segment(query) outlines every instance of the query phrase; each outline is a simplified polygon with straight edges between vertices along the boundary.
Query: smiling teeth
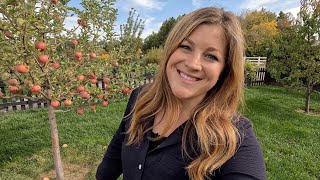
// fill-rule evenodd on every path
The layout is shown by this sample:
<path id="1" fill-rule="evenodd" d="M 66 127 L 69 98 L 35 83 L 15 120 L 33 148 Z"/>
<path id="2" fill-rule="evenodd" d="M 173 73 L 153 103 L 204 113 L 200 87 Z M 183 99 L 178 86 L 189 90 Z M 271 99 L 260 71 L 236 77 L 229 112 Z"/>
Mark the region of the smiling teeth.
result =
<path id="1" fill-rule="evenodd" d="M 187 80 L 194 81 L 196 81 L 196 78 L 194 78 L 190 77 L 185 74 L 181 72 L 180 71 L 180 76 Z"/>

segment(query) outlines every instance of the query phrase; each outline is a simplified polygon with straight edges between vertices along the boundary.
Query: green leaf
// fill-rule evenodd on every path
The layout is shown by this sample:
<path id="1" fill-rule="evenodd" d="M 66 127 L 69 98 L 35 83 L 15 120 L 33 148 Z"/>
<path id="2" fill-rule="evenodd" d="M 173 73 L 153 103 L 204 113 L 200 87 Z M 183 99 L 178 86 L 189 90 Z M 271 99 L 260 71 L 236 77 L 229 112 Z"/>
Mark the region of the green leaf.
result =
<path id="1" fill-rule="evenodd" d="M 17 21 L 18 25 L 21 26 L 25 23 L 25 20 L 21 18 L 18 18 Z"/>
<path id="2" fill-rule="evenodd" d="M 40 29 L 45 29 L 45 26 L 41 25 L 37 25 L 37 28 Z"/>

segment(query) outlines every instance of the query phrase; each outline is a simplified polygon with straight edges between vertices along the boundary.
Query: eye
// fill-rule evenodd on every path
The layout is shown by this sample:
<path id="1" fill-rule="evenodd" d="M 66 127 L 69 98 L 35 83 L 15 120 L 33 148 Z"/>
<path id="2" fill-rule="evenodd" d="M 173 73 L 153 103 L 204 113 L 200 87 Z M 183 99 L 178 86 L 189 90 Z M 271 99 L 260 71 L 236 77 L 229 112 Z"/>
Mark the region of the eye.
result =
<path id="1" fill-rule="evenodd" d="M 189 51 L 191 51 L 192 50 L 190 46 L 181 44 L 179 47 L 180 48 L 185 49 Z"/>
<path id="2" fill-rule="evenodd" d="M 209 54 L 208 54 L 205 56 L 211 60 L 218 61 L 218 59 L 215 55 Z"/>

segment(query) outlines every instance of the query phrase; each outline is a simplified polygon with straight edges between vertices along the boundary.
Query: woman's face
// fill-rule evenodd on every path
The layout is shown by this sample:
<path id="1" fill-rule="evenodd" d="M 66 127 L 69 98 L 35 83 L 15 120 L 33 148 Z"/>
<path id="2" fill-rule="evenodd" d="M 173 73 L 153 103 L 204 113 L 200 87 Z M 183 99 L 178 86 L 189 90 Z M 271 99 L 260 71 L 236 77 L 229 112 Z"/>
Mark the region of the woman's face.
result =
<path id="1" fill-rule="evenodd" d="M 220 26 L 209 24 L 202 24 L 197 27 L 178 47 L 169 58 L 166 68 L 166 74 L 173 94 L 183 102 L 198 103 L 203 99 L 206 94 L 217 82 L 221 73 L 223 70 L 225 65 L 226 49 L 226 39 L 223 30 Z"/>

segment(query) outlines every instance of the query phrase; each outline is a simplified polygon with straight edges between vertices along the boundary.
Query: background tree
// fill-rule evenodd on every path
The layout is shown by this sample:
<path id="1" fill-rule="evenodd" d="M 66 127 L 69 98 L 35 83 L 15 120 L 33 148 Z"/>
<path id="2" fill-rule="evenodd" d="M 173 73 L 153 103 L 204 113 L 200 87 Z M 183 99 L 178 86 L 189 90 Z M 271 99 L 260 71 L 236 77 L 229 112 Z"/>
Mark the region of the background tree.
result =
<path id="1" fill-rule="evenodd" d="M 127 94 L 130 93 L 130 87 L 123 87 L 131 83 L 126 83 L 124 78 L 126 71 L 131 68 L 118 63 L 116 58 L 111 61 L 100 60 L 98 52 L 101 51 L 101 40 L 110 41 L 114 37 L 113 29 L 117 10 L 113 7 L 115 0 L 100 0 L 82 1 L 82 10 L 72 7 L 67 6 L 68 0 L 23 0 L 23 1 L 11 0 L 1 1 L 0 8 L 0 44 L 1 64 L 0 69 L 1 79 L 4 80 L 7 86 L 4 92 L 0 92 L 0 98 L 4 99 L 25 98 L 30 99 L 35 101 L 42 100 L 46 101 L 48 105 L 48 116 L 50 124 L 54 161 L 57 179 L 64 179 L 64 175 L 60 156 L 58 132 L 55 113 L 58 111 L 68 111 L 77 109 L 78 114 L 83 115 L 85 111 L 85 106 L 90 106 L 90 110 L 95 110 L 96 104 L 100 103 L 106 107 L 111 97 L 115 97 L 120 92 Z M 67 16 L 76 16 L 80 17 L 77 21 L 78 25 L 70 30 L 66 29 L 64 25 Z M 102 80 L 107 84 L 105 89 L 97 88 L 97 79 L 101 72 L 108 76 Z M 116 51 L 111 51 L 109 57 L 117 57 Z M 117 70 L 116 76 L 111 72 L 115 69 Z M 63 104 L 64 108 L 57 110 Z"/>
<path id="2" fill-rule="evenodd" d="M 277 17 L 276 23 L 277 21 L 277 27 L 278 31 L 285 30 L 286 30 L 286 28 L 293 26 L 295 23 L 295 19 L 291 12 L 285 13 L 282 11 L 280 11 Z"/>
<path id="3" fill-rule="evenodd" d="M 277 29 L 276 14 L 272 12 L 268 11 L 264 8 L 260 10 L 249 11 L 245 13 L 240 17 L 241 21 L 241 25 L 243 30 L 246 41 L 246 56 L 267 56 L 270 52 L 271 47 L 274 42 L 274 38 L 278 33 Z"/>
<path id="4" fill-rule="evenodd" d="M 178 20 L 180 20 L 183 15 L 182 16 L 178 16 L 175 20 L 175 18 L 171 17 L 163 22 L 157 34 L 153 32 L 153 33 L 145 38 L 142 49 L 144 53 L 147 53 L 147 51 L 153 48 L 158 48 L 162 46 L 163 47 L 169 33 L 174 26 Z"/>
<path id="5" fill-rule="evenodd" d="M 153 48 L 157 48 L 160 47 L 158 37 L 158 33 L 153 32 L 144 39 L 142 49 L 143 53 L 146 53 Z"/>
<path id="6" fill-rule="evenodd" d="M 310 112 L 310 98 L 314 86 L 320 82 L 320 55 L 319 40 L 320 10 L 319 1 L 306 1 L 301 1 L 301 9 L 297 20 L 293 26 L 281 26 L 281 33 L 277 38 L 276 43 L 273 47 L 273 52 L 271 58 L 270 66 L 269 70 L 272 76 L 276 78 L 280 82 L 287 85 L 299 87 L 304 87 L 306 91 L 305 112 Z"/>

